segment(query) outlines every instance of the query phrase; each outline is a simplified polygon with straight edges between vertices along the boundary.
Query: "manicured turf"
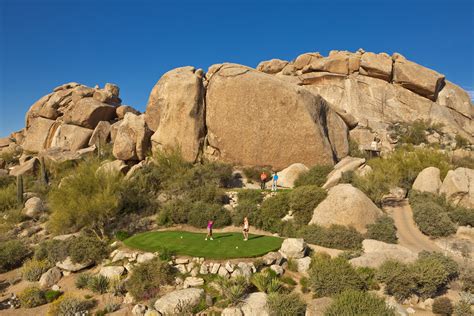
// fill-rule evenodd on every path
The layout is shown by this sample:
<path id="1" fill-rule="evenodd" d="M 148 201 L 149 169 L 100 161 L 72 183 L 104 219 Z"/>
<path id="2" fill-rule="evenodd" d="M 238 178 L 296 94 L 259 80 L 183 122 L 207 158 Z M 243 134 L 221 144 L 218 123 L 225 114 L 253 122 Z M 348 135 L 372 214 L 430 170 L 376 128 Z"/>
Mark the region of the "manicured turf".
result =
<path id="1" fill-rule="evenodd" d="M 183 255 L 195 257 L 201 257 L 213 259 L 245 258 L 261 256 L 271 251 L 278 250 L 281 246 L 283 239 L 275 237 L 249 234 L 249 241 L 244 241 L 241 233 L 214 233 L 214 240 L 205 240 L 206 233 L 195 233 L 180 231 L 166 231 L 156 232 L 139 233 L 123 241 L 128 247 L 150 252 L 158 251 L 164 247 L 172 251 L 178 255 Z"/>

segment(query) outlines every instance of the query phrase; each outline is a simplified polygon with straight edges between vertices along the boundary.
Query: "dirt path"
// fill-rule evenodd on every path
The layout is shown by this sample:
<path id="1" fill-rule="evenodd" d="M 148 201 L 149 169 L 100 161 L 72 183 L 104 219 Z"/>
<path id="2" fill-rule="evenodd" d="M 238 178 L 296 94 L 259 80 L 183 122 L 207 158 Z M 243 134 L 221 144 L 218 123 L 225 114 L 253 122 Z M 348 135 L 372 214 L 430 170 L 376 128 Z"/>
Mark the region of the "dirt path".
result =
<path id="1" fill-rule="evenodd" d="M 419 252 L 424 250 L 442 252 L 444 251 L 439 247 L 428 237 L 421 232 L 416 225 L 413 219 L 413 215 L 412 210 L 407 200 L 405 200 L 397 205 L 384 207 L 385 211 L 393 218 L 397 229 L 397 235 L 399 239 L 398 243 L 403 246 L 415 252 Z"/>

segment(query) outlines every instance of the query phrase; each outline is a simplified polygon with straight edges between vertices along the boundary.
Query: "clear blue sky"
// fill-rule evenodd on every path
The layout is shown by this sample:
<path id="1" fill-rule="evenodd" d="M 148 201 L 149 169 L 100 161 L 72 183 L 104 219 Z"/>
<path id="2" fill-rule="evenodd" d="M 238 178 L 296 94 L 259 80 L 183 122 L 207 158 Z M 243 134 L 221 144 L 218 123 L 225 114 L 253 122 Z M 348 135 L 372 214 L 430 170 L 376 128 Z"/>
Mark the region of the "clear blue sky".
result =
<path id="1" fill-rule="evenodd" d="M 408 58 L 445 74 L 447 78 L 468 90 L 474 90 L 474 0 L 448 0 L 350 1 L 277 1 L 232 1 L 224 0 L 214 1 L 196 0 L 190 1 L 90 0 L 0 0 L 0 138 L 24 126 L 24 114 L 33 102 L 62 83 L 74 81 L 93 86 L 111 82 L 120 85 L 123 102 L 144 111 L 149 93 L 155 83 L 163 73 L 178 66 L 191 65 L 205 69 L 216 62 L 234 62 L 256 67 L 259 61 L 275 58 L 290 60 L 303 52 L 316 51 L 326 54 L 333 49 L 354 51 L 361 47 L 368 51 L 393 53 L 400 52 Z"/>

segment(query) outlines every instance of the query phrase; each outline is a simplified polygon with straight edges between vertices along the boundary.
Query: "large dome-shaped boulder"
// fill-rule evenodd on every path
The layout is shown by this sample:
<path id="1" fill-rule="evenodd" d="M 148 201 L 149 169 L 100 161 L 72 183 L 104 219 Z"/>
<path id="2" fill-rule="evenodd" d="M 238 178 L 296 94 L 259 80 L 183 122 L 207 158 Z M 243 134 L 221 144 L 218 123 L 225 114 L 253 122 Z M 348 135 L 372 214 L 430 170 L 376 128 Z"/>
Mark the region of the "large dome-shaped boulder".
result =
<path id="1" fill-rule="evenodd" d="M 457 169 L 449 171 L 442 184 L 440 190 L 440 194 L 444 194 L 448 200 L 455 204 L 470 208 L 474 208 L 474 170 L 467 168 L 457 168 Z"/>
<path id="2" fill-rule="evenodd" d="M 329 190 L 327 198 L 318 205 L 314 211 L 310 224 L 318 224 L 324 226 L 329 226 L 333 224 L 337 224 L 347 226 L 352 226 L 361 233 L 367 232 L 366 226 L 375 222 L 378 217 L 382 216 L 383 212 L 361 191 L 349 184 L 339 184 Z"/>
<path id="3" fill-rule="evenodd" d="M 151 92 L 146 111 L 146 121 L 149 127 L 155 132 L 151 138 L 153 149 L 163 149 L 176 147 L 180 149 L 184 159 L 193 162 L 197 159 L 201 149 L 205 134 L 204 117 L 204 98 L 205 94 L 202 80 L 203 76 L 203 71 L 199 69 L 197 70 L 193 67 L 184 67 L 170 70 L 160 79 Z"/>
<path id="4" fill-rule="evenodd" d="M 278 186 L 288 188 L 292 188 L 294 187 L 294 183 L 298 178 L 300 175 L 308 171 L 310 169 L 303 164 L 299 163 L 294 163 L 276 174 L 278 174 Z"/>
<path id="5" fill-rule="evenodd" d="M 427 192 L 437 194 L 442 184 L 440 177 L 440 170 L 435 167 L 429 167 L 422 170 L 418 175 L 413 184 L 412 189 L 418 191 L 423 192 Z"/>
<path id="6" fill-rule="evenodd" d="M 204 149 L 208 157 L 243 165 L 270 165 L 278 169 L 282 169 L 293 163 L 299 162 L 309 166 L 317 164 L 334 164 L 335 154 L 329 140 L 328 126 L 326 122 L 327 108 L 325 100 L 312 94 L 296 85 L 283 81 L 275 77 L 240 65 L 230 64 L 212 66 L 208 75 L 208 82 L 206 100 L 206 121 L 208 132 L 207 139 L 208 147 Z"/>

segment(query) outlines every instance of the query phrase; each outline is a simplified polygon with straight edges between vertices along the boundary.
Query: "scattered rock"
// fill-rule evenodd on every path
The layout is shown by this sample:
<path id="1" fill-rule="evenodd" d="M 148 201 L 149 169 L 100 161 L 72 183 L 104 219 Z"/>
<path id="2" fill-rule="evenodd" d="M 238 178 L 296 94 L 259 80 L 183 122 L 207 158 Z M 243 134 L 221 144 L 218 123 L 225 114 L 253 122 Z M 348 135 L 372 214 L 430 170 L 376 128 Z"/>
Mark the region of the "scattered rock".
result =
<path id="1" fill-rule="evenodd" d="M 84 269 L 90 266 L 91 266 L 92 262 L 80 263 L 73 263 L 71 258 L 69 257 L 67 257 L 64 261 L 60 262 L 57 262 L 56 265 L 59 268 L 66 271 L 72 272 L 76 272 Z"/>
<path id="2" fill-rule="evenodd" d="M 301 238 L 288 238 L 283 241 L 283 242 L 281 247 L 279 251 L 285 258 L 292 258 L 296 259 L 304 257 L 307 250 L 307 246 L 303 239 Z"/>
<path id="3" fill-rule="evenodd" d="M 304 274 L 309 270 L 311 262 L 311 257 L 307 256 L 309 257 L 306 257 L 298 259 L 295 260 L 297 265 L 297 271 Z"/>
<path id="4" fill-rule="evenodd" d="M 243 315 L 249 315 L 270 316 L 267 307 L 267 294 L 260 292 L 255 292 L 257 293 L 252 293 L 247 296 L 244 301 L 241 307 L 241 312 L 242 310 Z"/>
<path id="5" fill-rule="evenodd" d="M 60 280 L 62 276 L 61 271 L 57 267 L 53 267 L 46 272 L 42 274 L 39 281 L 39 285 L 43 288 L 50 288 Z"/>
<path id="6" fill-rule="evenodd" d="M 283 275 L 284 271 L 284 269 L 279 265 L 272 265 L 271 264 L 270 269 L 273 271 L 279 276 Z"/>
<path id="7" fill-rule="evenodd" d="M 174 291 L 165 295 L 161 297 L 155 302 L 154 306 L 157 311 L 162 314 L 175 314 L 180 312 L 179 307 L 186 308 L 186 311 L 189 307 L 193 307 L 199 304 L 200 300 L 204 295 L 204 290 L 196 288 L 190 288 L 186 289 Z"/>
<path id="8" fill-rule="evenodd" d="M 38 169 L 39 169 L 40 163 L 38 158 L 35 157 L 18 166 L 13 167 L 10 171 L 9 175 L 14 176 L 33 175 L 37 173 Z"/>
<path id="9" fill-rule="evenodd" d="M 197 277 L 187 277 L 184 281 L 184 288 L 193 287 L 198 287 L 204 285 L 204 279 Z"/>
<path id="10" fill-rule="evenodd" d="M 137 263 L 141 263 L 152 260 L 153 259 L 157 256 L 156 255 L 152 253 L 142 253 L 137 256 Z"/>
<path id="11" fill-rule="evenodd" d="M 474 208 L 474 170 L 466 168 L 457 168 L 457 169 L 449 171 L 442 184 L 440 190 L 440 194 L 444 194 L 448 200 L 457 205 L 460 205 L 469 208 Z"/>
<path id="12" fill-rule="evenodd" d="M 105 266 L 100 269 L 99 274 L 104 276 L 110 279 L 120 278 L 121 275 L 125 272 L 125 268 L 122 266 Z"/>
<path id="13" fill-rule="evenodd" d="M 244 315 L 242 311 L 239 307 L 228 307 L 224 309 L 221 314 L 223 316 L 244 316 Z"/>
<path id="14" fill-rule="evenodd" d="M 45 209 L 43 202 L 40 198 L 36 197 L 32 197 L 26 201 L 23 210 L 23 214 L 31 218 L 36 218 L 40 216 Z"/>
<path id="15" fill-rule="evenodd" d="M 118 160 L 114 160 L 116 161 L 104 161 L 101 165 L 97 170 L 96 172 L 99 173 L 103 172 L 104 173 L 110 174 L 119 173 L 123 173 L 125 174 L 128 170 L 129 168 L 127 164 L 126 165 L 124 161 Z"/>
<path id="16" fill-rule="evenodd" d="M 135 316 L 144 316 L 146 312 L 148 309 L 146 305 L 141 304 L 137 304 L 133 307 L 132 312 L 132 314 Z"/>
<path id="17" fill-rule="evenodd" d="M 356 266 L 362 266 L 376 268 L 378 267 L 387 260 L 398 260 L 405 263 L 411 263 L 417 259 L 417 253 L 415 253 L 410 250 L 409 249 L 399 245 L 386 243 L 377 240 L 365 239 L 363 243 L 364 254 L 361 256 L 350 260 L 351 263 Z"/>

